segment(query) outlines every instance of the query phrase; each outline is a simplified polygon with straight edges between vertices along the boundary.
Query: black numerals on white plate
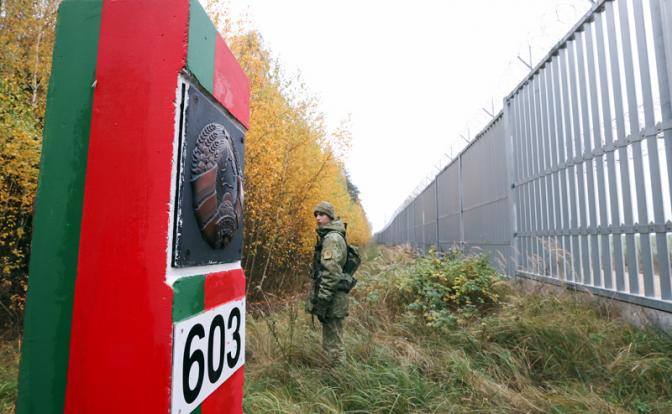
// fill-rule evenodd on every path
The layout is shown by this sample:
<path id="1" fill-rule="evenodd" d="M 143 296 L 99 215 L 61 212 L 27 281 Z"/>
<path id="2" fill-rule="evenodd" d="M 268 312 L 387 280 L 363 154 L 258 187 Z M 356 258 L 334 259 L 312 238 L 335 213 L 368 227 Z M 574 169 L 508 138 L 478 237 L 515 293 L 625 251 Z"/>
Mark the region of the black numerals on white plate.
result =
<path id="1" fill-rule="evenodd" d="M 184 414 L 191 412 L 210 395 L 227 381 L 245 362 L 245 299 L 241 298 L 218 305 L 174 324 L 171 405 L 171 413 Z"/>
<path id="2" fill-rule="evenodd" d="M 199 396 L 207 371 L 207 378 L 211 384 L 215 384 L 220 378 L 224 370 L 225 362 L 229 369 L 233 369 L 240 359 L 242 346 L 241 337 L 241 309 L 234 306 L 229 313 L 225 324 L 225 317 L 221 314 L 216 314 L 210 321 L 209 326 L 199 323 L 194 324 L 188 332 L 182 358 L 182 386 L 185 402 L 190 405 Z M 205 353 L 199 348 L 194 346 L 195 341 L 207 338 L 207 347 Z M 193 370 L 197 370 L 197 379 L 195 384 L 190 384 L 190 375 Z M 230 333 L 231 341 L 227 343 L 227 333 Z"/>

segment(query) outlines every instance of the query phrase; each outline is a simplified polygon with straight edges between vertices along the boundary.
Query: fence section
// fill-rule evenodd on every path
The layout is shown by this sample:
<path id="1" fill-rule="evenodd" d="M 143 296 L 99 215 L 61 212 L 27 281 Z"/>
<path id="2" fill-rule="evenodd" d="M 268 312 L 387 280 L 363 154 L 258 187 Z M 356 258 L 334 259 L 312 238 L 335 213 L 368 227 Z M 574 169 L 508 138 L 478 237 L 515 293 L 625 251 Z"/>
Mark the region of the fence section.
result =
<path id="1" fill-rule="evenodd" d="M 594 291 L 649 305 L 668 307 L 672 297 L 669 254 L 670 216 L 671 126 L 669 72 L 665 42 L 669 42 L 670 21 L 661 15 L 661 0 L 641 1 L 604 1 L 542 64 L 535 72 L 506 99 L 513 149 L 514 193 L 517 231 L 515 242 L 518 252 L 517 274 L 542 279 L 553 279 L 589 288 Z"/>
<path id="2" fill-rule="evenodd" d="M 376 236 L 381 243 L 393 245 L 406 243 L 424 252 L 432 248 L 446 251 L 452 248 L 464 249 L 469 252 L 489 253 L 493 264 L 506 273 L 512 264 L 511 255 L 511 223 L 508 212 L 509 194 L 506 163 L 504 159 L 504 133 L 503 116 L 501 112 L 474 140 L 469 147 L 450 163 L 414 200 L 398 213 L 386 229 Z M 412 225 L 407 219 L 412 215 Z"/>
<path id="3" fill-rule="evenodd" d="M 488 253 L 501 271 L 548 282 L 569 284 L 623 300 L 672 312 L 672 284 L 670 262 L 672 239 L 672 84 L 672 0 L 601 0 L 505 99 L 504 109 L 449 166 L 439 173 L 433 182 L 395 217 L 388 227 L 376 236 L 384 244 L 408 243 L 424 251 L 433 246 L 443 251 L 453 247 Z"/>
<path id="4" fill-rule="evenodd" d="M 436 180 L 437 186 L 440 189 L 437 194 L 438 198 L 438 217 L 439 239 L 438 245 L 441 250 L 445 251 L 454 246 L 460 247 L 462 243 L 462 203 L 459 190 L 461 186 L 460 174 L 460 158 L 450 164 L 438 175 Z"/>
<path id="5" fill-rule="evenodd" d="M 512 269 L 512 259 L 511 240 L 512 230 L 509 209 L 510 180 L 508 176 L 506 160 L 505 132 L 503 116 L 498 116 L 460 156 L 461 169 L 463 241 L 467 252 L 479 252 L 490 255 L 494 264 L 503 272 Z"/>

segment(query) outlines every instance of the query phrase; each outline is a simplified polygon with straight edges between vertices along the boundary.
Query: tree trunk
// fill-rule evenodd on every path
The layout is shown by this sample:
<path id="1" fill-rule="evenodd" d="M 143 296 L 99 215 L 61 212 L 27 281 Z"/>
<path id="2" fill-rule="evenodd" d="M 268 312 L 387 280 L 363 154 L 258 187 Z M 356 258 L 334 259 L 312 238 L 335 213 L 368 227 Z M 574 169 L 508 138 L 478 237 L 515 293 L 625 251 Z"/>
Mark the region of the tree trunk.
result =
<path id="1" fill-rule="evenodd" d="M 40 46 L 44 30 L 43 28 L 40 28 L 37 38 L 35 46 L 35 56 L 33 72 L 32 93 L 31 105 L 34 107 L 37 105 L 38 78 L 39 58 Z"/>

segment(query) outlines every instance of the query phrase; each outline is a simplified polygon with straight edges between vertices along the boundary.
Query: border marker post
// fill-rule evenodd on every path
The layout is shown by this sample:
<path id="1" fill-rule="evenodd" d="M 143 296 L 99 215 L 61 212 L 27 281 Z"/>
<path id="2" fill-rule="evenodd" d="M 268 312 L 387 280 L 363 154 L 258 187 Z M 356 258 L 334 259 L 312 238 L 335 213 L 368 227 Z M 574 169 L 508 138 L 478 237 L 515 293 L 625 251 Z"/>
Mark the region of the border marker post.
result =
<path id="1" fill-rule="evenodd" d="M 241 412 L 245 345 L 245 276 L 240 266 L 243 226 L 244 135 L 249 125 L 250 82 L 197 0 L 64 0 L 60 6 L 47 108 L 42 159 L 35 213 L 17 413 Z"/>

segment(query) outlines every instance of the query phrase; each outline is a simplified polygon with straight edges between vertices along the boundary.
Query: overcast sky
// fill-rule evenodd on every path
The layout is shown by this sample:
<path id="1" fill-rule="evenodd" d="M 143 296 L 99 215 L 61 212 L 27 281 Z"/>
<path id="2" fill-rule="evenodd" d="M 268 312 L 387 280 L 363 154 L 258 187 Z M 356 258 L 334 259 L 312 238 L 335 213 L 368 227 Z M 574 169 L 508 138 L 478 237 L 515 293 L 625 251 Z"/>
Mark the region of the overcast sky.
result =
<path id="1" fill-rule="evenodd" d="M 361 200 L 374 231 L 382 229 L 397 208 L 426 176 L 432 175 L 437 165 L 445 165 L 448 159 L 444 154 L 456 155 L 466 143 L 463 138 L 472 138 L 490 119 L 483 109 L 499 112 L 503 97 L 526 75 L 528 69 L 518 58 L 529 61 L 531 48 L 532 63 L 536 64 L 591 6 L 589 0 L 536 0 L 408 1 L 230 0 L 234 15 L 246 14 L 253 27 L 259 30 L 265 42 L 288 75 L 300 73 L 311 92 L 320 98 L 321 108 L 331 129 L 350 114 L 353 145 L 345 165 L 361 193 Z"/>

